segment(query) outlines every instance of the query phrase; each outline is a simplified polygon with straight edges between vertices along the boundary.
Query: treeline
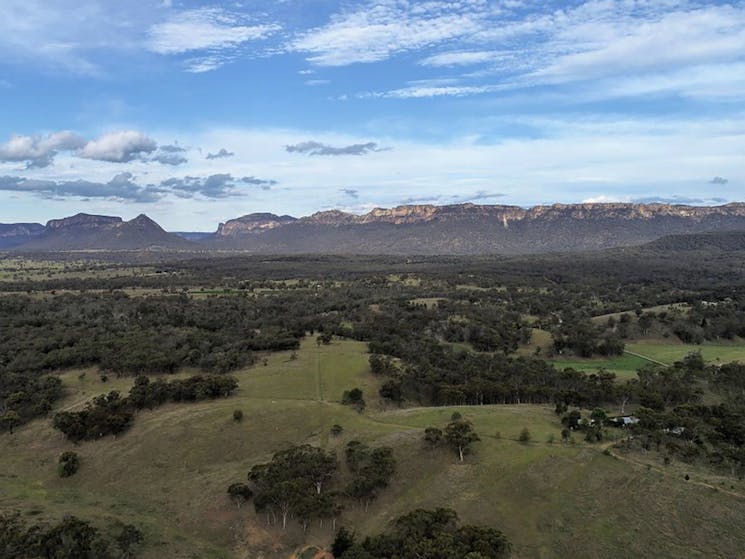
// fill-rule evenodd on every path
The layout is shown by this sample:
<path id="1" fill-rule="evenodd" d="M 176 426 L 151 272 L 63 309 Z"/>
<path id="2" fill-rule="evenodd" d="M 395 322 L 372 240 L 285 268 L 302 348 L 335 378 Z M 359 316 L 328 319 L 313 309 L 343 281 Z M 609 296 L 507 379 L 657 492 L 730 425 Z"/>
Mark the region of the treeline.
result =
<path id="1" fill-rule="evenodd" d="M 21 518 L 19 513 L 0 513 L 0 556 L 4 559 L 132 559 L 137 556 L 144 538 L 142 532 L 133 525 L 116 523 L 103 532 L 89 522 L 70 515 L 55 524 L 50 525 L 41 523 L 30 525 Z"/>
<path id="2" fill-rule="evenodd" d="M 396 519 L 388 532 L 361 540 L 348 530 L 340 529 L 332 545 L 332 551 L 335 558 L 342 559 L 435 559 L 498 559 L 510 557 L 511 544 L 498 529 L 473 525 L 459 525 L 457 513 L 451 509 L 439 508 L 434 510 L 417 509 Z"/>
<path id="3" fill-rule="evenodd" d="M 118 391 L 112 391 L 107 394 L 98 396 L 88 403 L 83 410 L 75 412 L 64 411 L 55 414 L 53 421 L 54 427 L 64 433 L 69 440 L 76 442 L 101 438 L 110 435 L 117 435 L 125 431 L 131 424 L 137 411 L 146 408 L 151 409 L 169 402 L 192 402 L 230 396 L 237 388 L 237 381 L 234 377 L 225 375 L 199 375 L 184 379 L 166 381 L 161 379 L 151 382 L 147 376 L 139 376 L 127 397 L 122 397 Z"/>

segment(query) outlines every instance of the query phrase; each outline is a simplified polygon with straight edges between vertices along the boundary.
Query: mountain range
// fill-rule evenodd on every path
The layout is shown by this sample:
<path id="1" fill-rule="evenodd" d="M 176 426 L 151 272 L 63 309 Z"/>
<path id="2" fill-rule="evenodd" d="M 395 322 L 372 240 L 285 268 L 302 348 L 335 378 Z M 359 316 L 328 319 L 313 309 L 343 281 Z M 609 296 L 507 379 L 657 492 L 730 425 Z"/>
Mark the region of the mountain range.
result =
<path id="1" fill-rule="evenodd" d="M 121 250 L 237 250 L 255 253 L 292 254 L 309 253 L 370 254 L 518 254 L 563 251 L 583 251 L 644 244 L 666 237 L 711 232 L 745 231 L 745 203 L 700 207 L 683 205 L 608 203 L 537 206 L 528 209 L 516 206 L 464 204 L 443 206 L 409 205 L 389 209 L 377 208 L 361 216 L 336 210 L 320 212 L 302 218 L 266 213 L 254 213 L 221 223 L 214 233 L 168 233 L 144 214 L 128 221 L 115 217 L 81 214 L 40 224 L 0 224 L 0 248 L 27 251 Z M 729 240 L 737 243 L 738 236 Z"/>

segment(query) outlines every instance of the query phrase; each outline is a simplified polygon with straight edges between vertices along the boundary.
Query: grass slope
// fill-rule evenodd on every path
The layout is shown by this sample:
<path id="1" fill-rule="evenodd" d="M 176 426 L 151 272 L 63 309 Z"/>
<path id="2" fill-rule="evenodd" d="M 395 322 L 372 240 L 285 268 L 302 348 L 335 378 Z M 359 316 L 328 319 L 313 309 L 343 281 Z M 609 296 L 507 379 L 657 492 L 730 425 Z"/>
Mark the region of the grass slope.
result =
<path id="1" fill-rule="evenodd" d="M 267 363 L 238 373 L 241 388 L 233 398 L 211 402 L 171 405 L 139 414 L 129 432 L 121 436 L 74 446 L 51 428 L 49 420 L 34 421 L 13 435 L 0 435 L 0 509 L 19 509 L 28 515 L 73 513 L 83 517 L 133 522 L 145 530 L 148 543 L 144 558 L 287 558 L 301 544 L 326 546 L 333 535 L 329 526 L 315 526 L 306 534 L 294 526 L 286 534 L 267 527 L 249 505 L 239 510 L 229 503 L 224 491 L 229 483 L 244 480 L 250 465 L 267 460 L 273 452 L 293 443 L 309 442 L 340 451 L 351 438 L 393 446 L 400 466 L 391 486 L 368 510 L 350 505 L 342 521 L 366 533 L 381 531 L 393 517 L 419 506 L 447 506 L 455 508 L 466 521 L 493 525 L 503 530 L 514 544 L 516 557 L 739 557 L 745 552 L 745 533 L 739 529 L 745 513 L 745 500 L 669 475 L 605 456 L 595 447 L 546 443 L 549 434 L 559 438 L 560 425 L 548 406 L 526 406 L 386 409 L 375 396 L 379 381 L 369 373 L 364 344 L 345 341 L 319 347 L 309 339 L 293 359 L 289 353 L 271 355 Z M 422 428 L 431 425 L 444 426 L 455 409 L 472 419 L 483 441 L 462 465 L 446 450 L 429 451 L 422 447 Z M 79 371 L 62 375 L 69 394 L 59 407 L 77 407 L 97 393 L 115 389 L 126 391 L 132 379 L 113 379 L 104 385 L 91 370 L 81 377 Z M 81 471 L 65 481 L 55 475 L 57 455 L 71 448 L 82 455 Z M 361 415 L 337 403 L 344 389 L 361 386 L 368 402 L 367 412 Z M 519 444 L 515 439 L 524 426 L 534 435 L 533 443 Z M 327 434 L 334 423 L 344 425 L 344 435 L 333 439 Z M 241 423 L 232 422 L 232 410 L 243 409 L 246 418 Z"/>

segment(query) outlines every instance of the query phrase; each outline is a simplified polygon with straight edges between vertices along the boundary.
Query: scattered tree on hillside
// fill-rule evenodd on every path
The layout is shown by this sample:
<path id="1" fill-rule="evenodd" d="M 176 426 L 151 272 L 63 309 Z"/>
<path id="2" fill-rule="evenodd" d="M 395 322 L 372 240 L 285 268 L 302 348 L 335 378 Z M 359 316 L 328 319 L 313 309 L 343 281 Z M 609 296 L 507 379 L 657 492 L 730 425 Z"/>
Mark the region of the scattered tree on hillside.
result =
<path id="1" fill-rule="evenodd" d="M 455 419 L 445 427 L 445 439 L 452 450 L 454 450 L 459 457 L 462 463 L 465 455 L 471 452 L 472 444 L 480 440 L 479 436 L 476 434 L 470 421 L 463 419 Z"/>
<path id="2" fill-rule="evenodd" d="M 233 483 L 228 488 L 227 492 L 232 502 L 239 508 L 253 496 L 253 492 L 247 484 L 243 483 Z"/>
<path id="3" fill-rule="evenodd" d="M 275 453 L 271 462 L 254 466 L 247 475 L 254 488 L 254 503 L 258 513 L 266 512 L 274 517 L 279 516 L 285 529 L 290 516 L 297 516 L 305 521 L 328 512 L 328 504 L 322 497 L 325 484 L 333 477 L 337 470 L 337 462 L 335 456 L 310 445 L 293 446 L 286 450 Z"/>
<path id="4" fill-rule="evenodd" d="M 78 470 L 80 466 L 80 462 L 78 454 L 71 451 L 66 451 L 61 454 L 58 460 L 58 467 L 57 469 L 59 477 L 65 478 L 74 475 Z"/>
<path id="5" fill-rule="evenodd" d="M 349 497 L 359 502 L 364 502 L 366 507 L 376 498 L 380 491 L 387 487 L 396 469 L 396 462 L 391 448 L 387 447 L 372 448 L 359 441 L 349 441 L 346 450 L 346 462 L 353 475 L 351 482 L 347 485 L 345 492 Z"/>
<path id="6" fill-rule="evenodd" d="M 434 427 L 427 427 L 425 430 L 424 441 L 430 446 L 431 450 L 440 445 L 443 439 L 443 433 L 441 429 Z"/>
<path id="7" fill-rule="evenodd" d="M 358 388 L 354 388 L 344 392 L 342 398 L 342 404 L 347 405 L 355 409 L 360 412 L 364 411 L 366 405 L 364 399 L 362 390 Z"/>

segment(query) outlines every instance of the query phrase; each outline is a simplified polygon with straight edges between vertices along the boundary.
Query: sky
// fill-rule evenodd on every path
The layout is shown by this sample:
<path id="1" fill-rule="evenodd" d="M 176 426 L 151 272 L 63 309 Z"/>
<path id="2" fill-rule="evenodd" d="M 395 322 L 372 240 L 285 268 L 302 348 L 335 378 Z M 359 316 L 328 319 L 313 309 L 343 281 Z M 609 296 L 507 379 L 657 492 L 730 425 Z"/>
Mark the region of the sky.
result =
<path id="1" fill-rule="evenodd" d="M 519 0 L 291 0 L 219 2 L 192 0 L 2 0 L 0 23 L 0 223 L 39 222 L 81 212 L 131 217 L 145 213 L 171 231 L 214 231 L 220 222 L 253 212 L 302 215 L 334 208 L 357 213 L 405 204 L 479 203 L 520 205 L 591 202 L 657 202 L 706 205 L 745 201 L 745 3 L 656 0 L 529 1 Z"/>

